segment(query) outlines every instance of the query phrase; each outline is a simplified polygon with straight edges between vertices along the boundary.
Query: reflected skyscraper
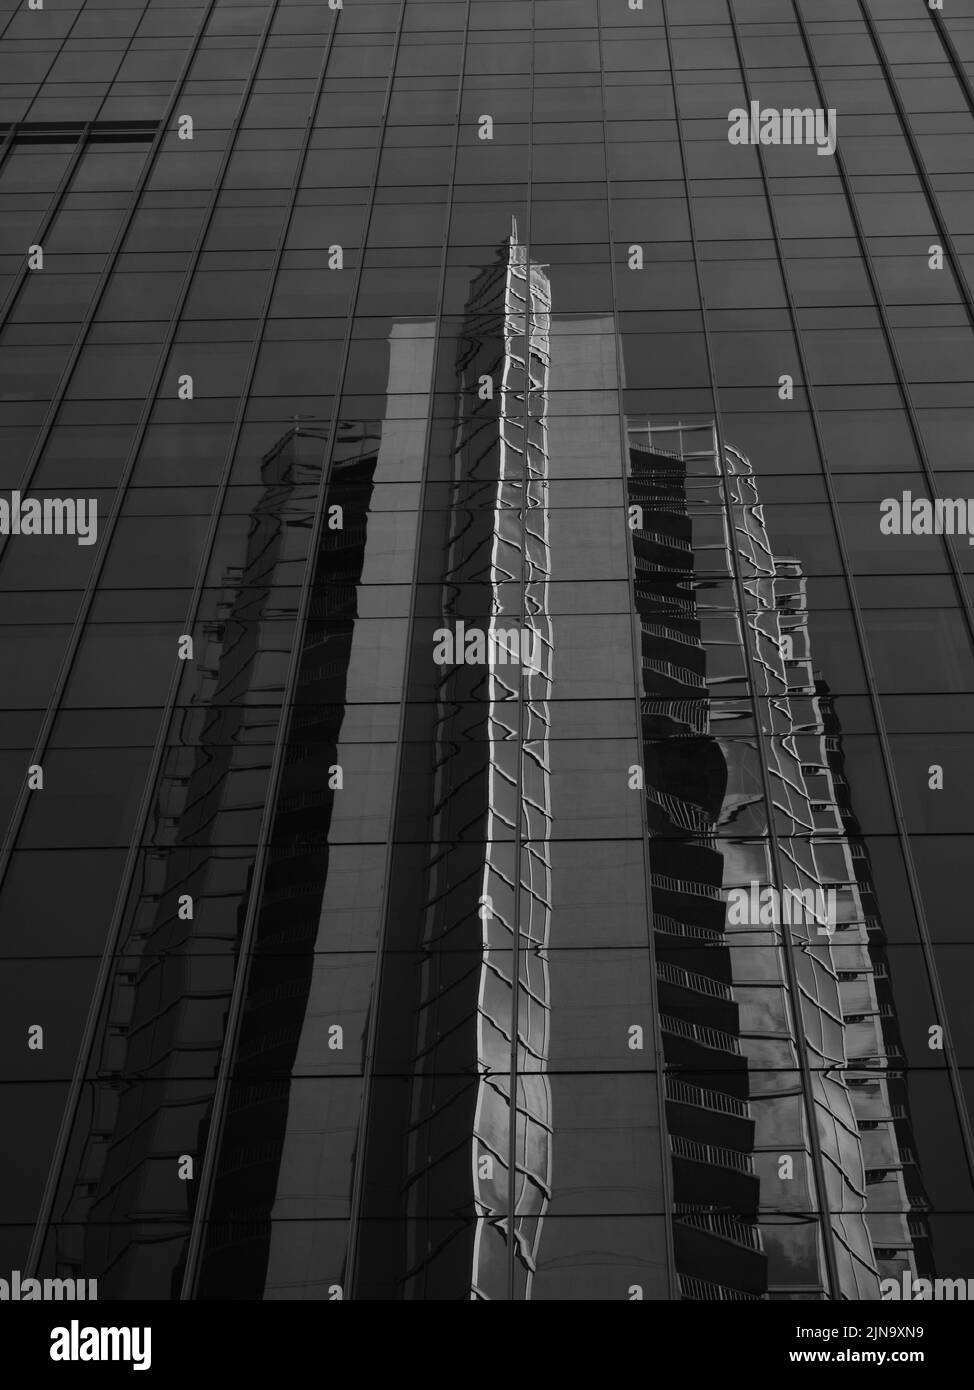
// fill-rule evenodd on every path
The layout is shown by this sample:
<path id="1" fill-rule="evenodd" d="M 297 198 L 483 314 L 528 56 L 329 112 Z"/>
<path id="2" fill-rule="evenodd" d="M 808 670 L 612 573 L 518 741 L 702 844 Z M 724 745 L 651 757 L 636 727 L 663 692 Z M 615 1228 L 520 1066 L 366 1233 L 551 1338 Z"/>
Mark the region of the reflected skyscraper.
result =
<path id="1" fill-rule="evenodd" d="M 703 1300 L 762 1296 L 817 1299 L 836 1287 L 845 1299 L 877 1299 L 880 1278 L 918 1274 L 913 1235 L 922 1236 L 902 1177 L 906 1153 L 894 1121 L 910 1122 L 903 1105 L 895 1115 L 885 1070 L 898 1062 L 892 1001 L 880 1007 L 875 978 L 889 979 L 878 947 L 883 939 L 863 851 L 857 840 L 832 701 L 814 673 L 806 581 L 799 559 L 775 555 L 752 463 L 737 449 L 720 443 L 715 426 L 631 426 L 629 499 L 635 563 L 635 595 L 643 632 L 644 732 L 669 1125 L 674 1155 L 678 1268 L 685 1297 Z M 809 913 L 773 909 L 788 901 L 810 906 Z"/>
<path id="2" fill-rule="evenodd" d="M 549 999 L 547 950 L 551 915 L 549 750 L 552 631 L 548 601 L 549 580 L 547 390 L 550 288 L 542 267 L 529 264 L 515 226 L 496 259 L 472 285 L 457 357 L 458 409 L 452 477 L 446 485 L 441 536 L 424 540 L 441 554 L 440 633 L 457 644 L 450 661 L 434 669 L 435 702 L 429 709 L 433 769 L 419 809 L 413 796 L 406 803 L 405 835 L 421 814 L 430 834 L 412 917 L 399 901 L 387 930 L 406 957 L 390 952 L 377 1024 L 379 1055 L 403 1059 L 402 1118 L 397 1122 L 386 1091 L 379 1088 L 365 1141 L 366 1180 L 357 1279 L 364 1296 L 504 1298 L 513 1277 L 516 1297 L 528 1297 L 550 1186 L 551 1094 L 546 1078 Z M 482 652 L 465 663 L 462 633 L 483 634 Z M 373 1220 L 382 1190 L 401 1229 Z M 442 1236 L 430 1242 L 429 1212 L 441 1217 Z M 432 661 L 432 649 L 416 653 L 419 663 Z"/>
<path id="3" fill-rule="evenodd" d="M 160 770 L 157 800 L 151 811 L 153 845 L 119 927 L 119 958 L 103 1004 L 56 1197 L 59 1267 L 98 1267 L 104 1297 L 143 1280 L 156 1298 L 178 1295 L 179 1288 L 156 1284 L 154 1224 L 165 1220 L 187 1235 L 197 1186 L 191 1181 L 166 1181 L 167 1160 L 175 1151 L 193 1156 L 210 1123 L 227 1017 L 239 971 L 246 912 L 220 910 L 249 891 L 245 864 L 234 850 L 240 819 L 259 808 L 251 785 L 282 711 L 273 703 L 289 650 L 289 591 L 309 565 L 309 531 L 325 446 L 320 428 L 310 424 L 291 428 L 261 462 L 262 489 L 250 520 L 243 563 L 223 575 L 216 616 L 194 636 L 205 677 L 193 702 L 180 715 L 179 743 Z M 245 1073 L 249 1057 L 270 1054 L 281 1078 L 293 1068 L 298 1024 L 309 1004 L 313 942 L 320 896 L 328 871 L 328 832 L 334 795 L 328 773 L 334 766 L 366 538 L 364 524 L 344 526 L 344 514 L 365 515 L 378 448 L 366 431 L 345 425 L 325 491 L 325 505 L 340 524 L 323 530 L 315 567 L 320 588 L 305 629 L 301 675 L 315 703 L 294 715 L 292 738 L 312 740 L 288 758 L 277 806 L 275 841 L 264 882 L 258 937 L 264 951 L 251 964 L 235 1066 Z M 238 1102 L 229 1124 L 230 1140 L 241 1130 L 253 1156 L 230 1163 L 220 1200 L 243 1203 L 260 1242 L 259 1214 L 272 1198 L 287 1109 L 288 1086 L 281 1080 L 255 1088 L 246 1108 Z"/>

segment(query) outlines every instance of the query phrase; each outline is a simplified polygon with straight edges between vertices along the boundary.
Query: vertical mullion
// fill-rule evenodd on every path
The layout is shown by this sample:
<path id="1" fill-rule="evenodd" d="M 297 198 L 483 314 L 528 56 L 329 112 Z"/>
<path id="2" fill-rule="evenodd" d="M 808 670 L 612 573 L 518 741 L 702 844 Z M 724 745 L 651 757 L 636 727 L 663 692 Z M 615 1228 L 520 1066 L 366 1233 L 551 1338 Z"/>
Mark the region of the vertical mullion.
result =
<path id="1" fill-rule="evenodd" d="M 945 14 L 941 11 L 935 11 L 928 8 L 926 12 L 938 33 L 959 86 L 965 97 L 970 110 L 974 115 L 974 88 L 963 62 L 958 52 L 947 22 Z"/>
<path id="2" fill-rule="evenodd" d="M 673 1171 L 666 1111 L 664 1047 L 657 996 L 657 961 L 649 841 L 650 837 L 645 795 L 640 797 L 643 873 L 647 918 L 647 945 L 652 991 L 652 1033 L 655 1052 L 658 1125 L 667 1286 L 670 1300 L 679 1299 L 676 1275 L 675 1242 L 671 1214 L 673 1210 Z M 603 144 L 604 148 L 613 333 L 615 344 L 617 410 L 620 435 L 624 516 L 628 516 L 629 443 L 623 390 L 624 366 L 620 325 L 612 194 L 606 108 L 606 93 L 601 12 L 603 0 L 597 0 L 597 13 Z M 635 561 L 627 527 L 626 550 L 632 639 L 635 722 L 640 761 L 644 758 L 642 730 L 642 706 L 641 629 L 635 601 Z"/>
<path id="3" fill-rule="evenodd" d="M 324 501 L 327 494 L 342 403 L 358 296 L 362 280 L 369 228 L 374 204 L 407 0 L 402 0 L 363 227 L 361 251 L 349 307 L 323 466 L 309 536 L 309 552 L 298 603 L 294 641 L 284 685 L 282 715 L 278 725 L 267 786 L 265 806 L 260 825 L 246 913 L 239 940 L 239 959 L 228 1009 L 225 1031 L 185 1264 L 180 1300 L 193 1299 L 197 1285 L 204 1230 L 220 1151 L 234 1055 L 250 971 L 251 950 L 257 925 L 281 773 L 288 742 L 294 695 L 299 672 L 322 526 Z"/>
<path id="4" fill-rule="evenodd" d="M 870 284 L 896 380 L 926 483 L 932 498 L 938 497 L 938 490 L 907 379 L 893 333 L 872 255 L 839 146 L 833 156 Z M 966 587 L 963 574 L 947 537 L 943 535 L 942 540 L 947 564 L 953 578 L 959 608 L 963 616 L 969 640 L 974 648 L 974 608 Z M 823 84 L 798 0 L 791 0 L 795 17 L 818 96 L 823 105 L 827 105 Z"/>
<path id="5" fill-rule="evenodd" d="M 207 0 L 205 12 L 190 45 L 165 110 L 146 157 L 145 163 L 132 192 L 128 209 L 116 236 L 78 332 L 77 338 L 59 381 L 40 432 L 17 489 L 22 493 L 29 489 L 36 468 L 53 428 L 103 295 L 113 275 L 116 263 L 169 126 L 188 74 L 197 54 L 216 1 Z M 0 565 L 6 548 L 0 537 Z"/>
<path id="6" fill-rule="evenodd" d="M 750 699 L 755 723 L 755 739 L 767 818 L 770 855 L 779 902 L 784 900 L 784 885 L 769 766 L 756 675 L 756 664 L 748 636 L 748 610 L 738 548 L 736 544 L 733 502 L 726 475 L 726 454 L 715 360 L 697 244 L 692 186 L 688 167 L 666 0 L 661 1 L 686 196 L 695 274 L 703 325 L 703 336 L 713 401 L 718 470 L 723 492 L 734 584 L 749 676 Z M 782 921 L 781 930 L 796 1053 L 802 1084 L 803 1100 L 826 1267 L 828 1298 L 840 1297 L 837 1258 L 825 1177 L 824 1158 L 817 1123 L 811 1073 L 801 1009 L 801 995 L 793 957 L 794 945 L 790 926 Z"/>
<path id="7" fill-rule="evenodd" d="M 98 588 L 98 582 L 106 560 L 156 398 L 229 164 L 280 0 L 274 0 L 256 47 L 251 72 L 246 82 L 196 242 L 169 323 L 130 450 L 116 488 L 114 502 L 84 592 L 35 743 L 31 763 L 42 763 Z M 77 1109 L 83 1090 L 89 1055 L 103 1001 L 111 979 L 114 939 L 124 911 L 125 874 L 130 860 L 138 851 L 138 844 L 131 844 L 113 913 L 111 934 L 107 935 L 78 1052 L 26 1265 L 32 1270 L 42 1254 Z M 0 857 L 0 885 L 30 801 L 26 780 L 22 785 L 11 818 L 5 849 Z M 147 807 L 151 799 L 151 785 L 144 785 L 141 804 Z M 178 662 L 169 687 L 178 681 Z M 129 224 L 135 205 L 134 197 L 125 225 Z"/>
<path id="8" fill-rule="evenodd" d="M 893 755 L 855 583 L 855 579 L 826 448 L 815 389 L 812 384 L 800 328 L 799 315 L 784 250 L 762 147 L 757 145 L 756 150 L 797 353 L 809 406 L 810 420 L 814 434 L 843 569 L 843 575 L 865 675 L 868 696 L 875 725 L 899 843 L 918 927 L 919 943 L 932 995 L 943 1032 L 945 1062 L 956 1107 L 966 1161 L 974 1183 L 974 1138 L 955 1049 L 952 1044 L 947 1011 L 908 832 L 902 798 L 895 773 Z M 751 95 L 737 23 L 731 19 L 747 100 Z"/>
<path id="9" fill-rule="evenodd" d="M 248 406 L 250 390 L 298 193 L 300 175 L 310 144 L 337 21 L 336 15 L 309 110 L 296 174 L 286 209 L 265 296 L 258 319 L 252 353 L 212 506 L 211 515 L 182 631 L 192 634 L 198 622 L 200 606 L 239 438 Z M 97 976 L 93 999 L 78 1055 L 86 1069 L 98 1021 L 129 899 L 132 884 L 143 847 L 143 835 L 152 805 L 158 794 L 158 779 L 169 744 L 169 736 L 182 678 L 181 664 L 175 663 L 151 754 L 107 933 L 102 965 Z M 138 438 L 131 452 L 138 453 Z"/>
<path id="10" fill-rule="evenodd" d="M 424 432 L 423 457 L 424 467 L 417 496 L 418 510 L 406 633 L 407 648 L 403 671 L 403 692 L 397 725 L 392 782 L 393 788 L 382 882 L 383 892 L 379 915 L 379 932 L 376 944 L 373 1003 L 369 1011 L 363 1055 L 363 1081 L 357 1142 L 353 1161 L 348 1248 L 346 1271 L 347 1294 L 354 1298 L 358 1259 L 358 1242 L 368 1149 L 368 1127 L 381 1001 L 382 970 L 387 924 L 393 901 L 392 868 L 403 770 L 408 694 L 412 663 L 411 638 L 415 628 L 424 502 L 428 478 L 449 251 L 472 0 L 466 0 L 463 40 L 455 110 L 455 129 L 443 235 L 443 245 L 434 317 L 429 400 Z"/>
<path id="11" fill-rule="evenodd" d="M 111 98 L 111 88 L 117 79 L 117 74 L 127 58 L 132 52 L 143 21 L 148 13 L 153 0 L 144 0 L 142 11 L 138 21 L 127 38 L 123 49 L 121 49 L 122 56 L 110 83 L 105 84 L 105 92 L 93 121 L 98 122 L 105 105 Z"/>
<path id="12" fill-rule="evenodd" d="M 213 501 L 210 518 L 185 619 L 181 631 L 192 635 L 198 623 L 200 608 L 238 445 L 246 414 L 253 380 L 299 189 L 300 178 L 310 145 L 337 22 L 337 11 L 311 102 L 299 155 L 296 174 L 287 203 L 264 298 L 258 317 L 252 349 Z M 108 938 L 112 941 L 120 929 L 131 882 L 142 846 L 142 836 L 157 789 L 157 780 L 168 746 L 168 737 L 182 679 L 181 666 L 175 664 L 150 762 L 116 902 Z"/>
<path id="13" fill-rule="evenodd" d="M 4 136 L 2 144 L 0 147 L 0 167 L 1 169 L 13 147 L 20 129 L 20 123 L 16 121 L 10 123 Z"/>
<path id="14" fill-rule="evenodd" d="M 86 148 L 91 128 L 91 122 L 84 124 L 78 134 L 74 149 L 39 225 L 34 234 L 37 244 L 42 246 L 68 192 Z M 2 334 L 24 286 L 30 276 L 35 273 L 28 268 L 25 257 L 0 309 L 0 334 Z M 0 164 L 14 141 L 13 126 L 0 155 Z M 52 142 L 56 137 L 52 135 Z"/>
<path id="15" fill-rule="evenodd" d="M 91 135 L 93 125 L 97 122 L 99 113 L 109 98 L 110 84 L 106 83 L 105 94 L 99 104 L 98 111 L 93 119 L 82 123 L 78 143 L 46 214 L 37 237 L 37 243 L 42 244 L 66 194 Z M 0 310 L 0 334 L 3 329 L 30 272 L 23 265 Z M 79 8 L 66 35 L 59 40 L 58 50 L 39 86 L 39 92 L 46 83 L 48 74 L 71 37 L 72 32 L 84 9 L 83 3 Z M 152 0 L 144 0 L 143 8 L 139 19 L 125 45 L 119 67 L 131 50 L 137 31 Z M 0 151 L 0 167 L 3 163 L 15 137 L 18 123 L 13 123 Z M 0 33 L 0 42 L 5 36 L 9 22 Z M 16 7 L 12 14 L 21 13 Z"/>
<path id="16" fill-rule="evenodd" d="M 508 1192 L 508 1301 L 514 1300 L 517 1251 L 518 1071 L 520 1011 L 520 981 L 521 891 L 523 843 L 524 667 L 519 665 L 516 711 L 517 727 L 514 802 L 514 873 L 512 953 L 511 967 L 512 987 L 511 1046 L 509 1079 Z M 524 352 L 523 444 L 520 516 L 519 632 L 524 632 L 526 601 L 527 500 L 529 475 L 531 404 L 531 345 L 534 327 L 531 270 L 531 226 L 532 204 L 536 0 L 531 0 L 531 17 L 527 124 L 527 170 L 524 247 L 525 297 L 523 314 Z M 508 257 L 507 280 L 511 284 L 513 268 Z"/>
<path id="17" fill-rule="evenodd" d="M 858 0 L 890 95 L 893 102 L 933 218 L 937 226 L 937 238 L 947 249 L 953 274 L 961 294 L 970 324 L 974 328 L 974 300 L 963 262 L 957 251 L 938 198 L 926 167 L 890 64 L 878 32 L 865 0 Z"/>
<path id="18" fill-rule="evenodd" d="M 90 612 L 135 465 L 156 401 L 156 394 L 167 367 L 172 347 L 229 164 L 279 0 L 275 1 L 257 45 L 250 75 L 247 80 L 212 191 L 155 366 L 130 449 L 116 487 L 112 505 L 92 565 L 36 739 L 30 762 L 41 764 Z M 153 156 L 166 132 L 168 120 L 161 125 L 105 269 L 58 386 L 57 395 L 25 471 L 19 490 L 27 491 L 69 385 L 102 296 L 115 265 L 150 171 Z M 0 852 L 0 882 L 2 886 L 29 801 L 29 791 L 24 781 L 15 802 Z M 180 90 L 191 58 L 184 67 L 178 86 Z M 175 105 L 178 89 L 171 100 L 170 109 Z M 0 551 L 0 565 L 7 551 Z"/>
<path id="19" fill-rule="evenodd" d="M 46 85 L 51 71 L 64 49 L 65 45 L 70 41 L 74 29 L 85 8 L 85 3 L 80 3 L 68 29 L 64 34 L 54 36 L 52 41 L 57 43 L 57 48 L 44 74 L 37 82 L 37 88 L 34 95 L 29 101 L 28 112 Z M 6 38 L 7 31 L 17 16 L 22 13 L 26 7 L 16 0 L 7 21 L 0 30 L 0 41 Z M 39 36 L 34 40 L 40 42 L 44 40 Z"/>

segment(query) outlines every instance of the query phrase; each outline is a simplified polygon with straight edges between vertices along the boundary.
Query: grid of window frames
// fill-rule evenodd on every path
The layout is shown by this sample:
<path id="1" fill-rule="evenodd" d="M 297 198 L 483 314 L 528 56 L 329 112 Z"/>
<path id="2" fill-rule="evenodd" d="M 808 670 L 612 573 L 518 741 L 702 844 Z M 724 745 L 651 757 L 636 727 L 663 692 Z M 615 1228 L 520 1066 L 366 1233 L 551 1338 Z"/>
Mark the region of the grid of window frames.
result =
<path id="1" fill-rule="evenodd" d="M 974 1276 L 969 786 L 974 774 L 974 627 L 967 528 L 906 523 L 924 499 L 973 502 L 974 0 L 544 0 L 203 0 L 193 3 L 0 3 L 0 499 L 87 499 L 96 536 L 1 534 L 0 1107 L 17 1142 L 0 1155 L 0 1269 L 98 1280 L 102 1298 L 876 1299 L 883 1279 Z M 835 110 L 837 147 L 729 141 L 729 113 L 750 107 Z M 433 656 L 463 626 L 519 631 L 545 648 L 531 675 Z M 732 921 L 732 901 L 833 887 L 841 910 L 822 936 L 766 920 Z"/>

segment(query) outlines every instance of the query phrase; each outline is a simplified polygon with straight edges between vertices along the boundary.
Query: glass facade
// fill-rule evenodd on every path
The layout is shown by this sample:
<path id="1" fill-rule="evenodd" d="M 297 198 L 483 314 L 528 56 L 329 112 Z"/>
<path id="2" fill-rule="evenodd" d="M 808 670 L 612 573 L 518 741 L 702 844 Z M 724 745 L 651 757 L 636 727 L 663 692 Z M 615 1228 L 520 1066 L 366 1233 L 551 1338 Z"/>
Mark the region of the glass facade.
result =
<path id="1" fill-rule="evenodd" d="M 0 1088 L 0 1271 L 97 1281 L 100 1298 L 180 1300 L 874 1300 L 918 1280 L 974 1279 L 974 936 L 964 875 L 974 847 L 974 548 L 974 0 L 566 0 L 115 0 L 0 1 L 0 619 L 1 623 Z"/>

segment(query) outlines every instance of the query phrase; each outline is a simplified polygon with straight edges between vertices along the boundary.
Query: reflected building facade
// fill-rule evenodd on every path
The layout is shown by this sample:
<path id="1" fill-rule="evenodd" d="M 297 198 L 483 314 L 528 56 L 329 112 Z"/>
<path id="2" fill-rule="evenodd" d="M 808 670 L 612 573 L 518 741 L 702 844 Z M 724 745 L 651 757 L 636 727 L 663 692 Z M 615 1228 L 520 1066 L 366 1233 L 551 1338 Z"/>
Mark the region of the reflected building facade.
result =
<path id="1" fill-rule="evenodd" d="M 442 564 L 438 627 L 431 648 L 415 653 L 425 685 L 437 647 L 444 647 L 442 664 L 434 665 L 435 701 L 426 706 L 421 759 L 432 762 L 432 776 L 415 773 L 403 790 L 398 822 L 405 847 L 391 868 L 394 881 L 409 885 L 416 864 L 415 888 L 392 907 L 378 992 L 375 1053 L 400 1084 L 374 1087 L 362 1140 L 365 1172 L 355 1286 L 358 1297 L 504 1298 L 513 1278 L 516 1298 L 528 1298 L 550 1185 L 551 1095 L 546 1076 L 549 1023 L 548 947 L 551 913 L 549 734 L 553 644 L 549 605 L 547 386 L 550 290 L 543 268 L 529 264 L 515 227 L 495 261 L 472 285 L 456 361 L 458 408 L 453 477 L 445 486 L 445 505 L 422 539 L 432 561 Z M 430 1240 L 430 1212 L 440 1216 L 441 1235 Z M 412 843 L 423 826 L 424 846 Z"/>
<path id="2" fill-rule="evenodd" d="M 281 716 L 267 705 L 286 659 L 275 601 L 287 577 L 298 580 L 308 564 L 310 514 L 322 481 L 322 431 L 307 425 L 292 428 L 261 462 L 261 490 L 248 533 L 244 564 L 223 576 L 216 619 L 203 627 L 198 703 L 181 712 L 180 751 L 173 751 L 159 775 L 159 796 L 151 814 L 158 831 L 143 881 L 121 920 L 118 961 L 93 1044 L 90 1077 L 70 1138 L 56 1209 L 59 1219 L 58 1267 L 100 1267 L 103 1296 L 122 1296 L 131 1282 L 143 1283 L 155 1298 L 179 1296 L 178 1272 L 170 1285 L 159 1283 L 152 1231 L 156 1223 L 192 1220 L 194 1185 L 167 1181 L 177 1151 L 192 1161 L 207 1127 L 247 914 L 221 922 L 212 904 L 247 892 L 239 855 L 225 854 L 237 837 L 235 821 L 253 807 L 253 769 L 267 758 L 266 732 Z M 323 592 L 309 614 L 302 650 L 302 681 L 313 688 L 314 710 L 295 715 L 276 811 L 275 833 L 261 897 L 258 942 L 285 952 L 256 955 L 250 967 L 235 1064 L 244 1073 L 255 1054 L 284 1074 L 294 1068 L 299 1019 L 308 1007 L 319 900 L 328 873 L 328 840 L 337 746 L 366 537 L 364 525 L 324 529 L 314 572 Z M 287 1086 L 265 1081 L 237 1099 L 227 1125 L 228 1171 L 220 1187 L 225 1201 L 241 1183 L 255 1231 L 261 1208 L 271 1203 L 287 1111 Z M 365 514 L 376 462 L 376 444 L 365 431 L 346 427 L 324 494 L 334 519 Z M 234 1145 L 242 1127 L 246 1158 Z M 121 1206 L 126 1222 L 112 1219 Z"/>
<path id="3" fill-rule="evenodd" d="M 685 1296 L 701 1300 L 755 1297 L 820 1298 L 836 1277 L 844 1299 L 879 1299 L 881 1278 L 919 1275 L 913 1237 L 923 1229 L 903 1180 L 904 1157 L 885 1073 L 899 1061 L 892 999 L 880 1007 L 875 978 L 889 979 L 878 947 L 884 938 L 863 849 L 856 837 L 848 781 L 842 776 L 841 737 L 827 689 L 815 679 L 805 579 L 799 559 L 775 555 L 751 462 L 730 444 L 721 448 L 716 427 L 655 426 L 631 428 L 629 491 L 637 608 L 643 635 L 644 729 L 660 989 L 670 1131 L 674 1155 L 678 1267 Z M 722 694 L 743 684 L 757 691 L 753 716 Z"/>
<path id="4" fill-rule="evenodd" d="M 885 534 L 879 524 L 885 494 L 969 498 L 974 305 L 965 258 L 972 95 L 962 62 L 971 0 L 942 13 L 892 0 L 644 0 L 362 0 L 64 4 L 8 8 L 0 49 L 8 80 L 0 97 L 0 485 L 25 496 L 94 498 L 98 544 L 63 536 L 0 536 L 0 705 L 0 1106 L 21 1142 L 0 1153 L 0 1267 L 91 1280 L 113 1299 L 876 1301 L 888 1279 L 969 1277 L 974 1251 L 974 1042 L 968 998 L 974 951 L 965 912 L 974 750 L 974 609 L 964 537 Z M 836 150 L 730 144 L 727 112 L 770 95 L 838 111 Z"/>

